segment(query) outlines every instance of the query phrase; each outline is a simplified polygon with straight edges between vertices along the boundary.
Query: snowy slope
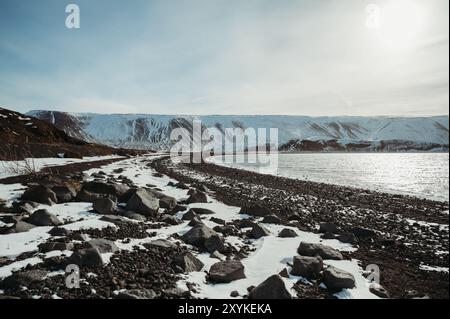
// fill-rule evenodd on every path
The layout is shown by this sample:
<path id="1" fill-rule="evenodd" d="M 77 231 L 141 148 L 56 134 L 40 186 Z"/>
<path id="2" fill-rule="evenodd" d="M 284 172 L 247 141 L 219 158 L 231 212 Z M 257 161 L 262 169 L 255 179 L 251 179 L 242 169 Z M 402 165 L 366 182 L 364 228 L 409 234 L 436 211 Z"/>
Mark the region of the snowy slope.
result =
<path id="1" fill-rule="evenodd" d="M 28 115 L 37 117 L 51 122 L 71 135 L 89 140 L 93 140 L 113 146 L 140 148 L 167 149 L 171 146 L 170 133 L 173 128 L 183 127 L 192 132 L 192 119 L 201 120 L 203 127 L 214 127 L 220 129 L 241 127 L 246 128 L 279 128 L 279 146 L 294 140 L 325 141 L 337 140 L 341 144 L 345 145 L 364 141 L 376 144 L 382 141 L 390 141 L 394 140 L 407 141 L 417 144 L 448 144 L 449 136 L 449 116 L 425 117 L 318 117 L 296 116 L 234 116 L 230 115 L 186 116 L 138 114 L 96 114 L 86 113 L 82 114 L 47 111 L 30 111 Z"/>

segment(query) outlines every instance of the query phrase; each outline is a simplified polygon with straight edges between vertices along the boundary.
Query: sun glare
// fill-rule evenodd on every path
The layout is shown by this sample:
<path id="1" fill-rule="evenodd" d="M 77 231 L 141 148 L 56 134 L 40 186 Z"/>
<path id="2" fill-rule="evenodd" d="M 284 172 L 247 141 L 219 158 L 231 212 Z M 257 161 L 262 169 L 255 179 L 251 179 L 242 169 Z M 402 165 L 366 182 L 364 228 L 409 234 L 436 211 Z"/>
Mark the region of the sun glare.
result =
<path id="1" fill-rule="evenodd" d="M 379 37 L 384 46 L 390 49 L 399 50 L 413 46 L 419 35 L 423 30 L 425 22 L 425 14 L 424 7 L 419 5 L 415 2 L 410 0 L 392 0 L 380 9 L 380 19 L 377 31 Z"/>

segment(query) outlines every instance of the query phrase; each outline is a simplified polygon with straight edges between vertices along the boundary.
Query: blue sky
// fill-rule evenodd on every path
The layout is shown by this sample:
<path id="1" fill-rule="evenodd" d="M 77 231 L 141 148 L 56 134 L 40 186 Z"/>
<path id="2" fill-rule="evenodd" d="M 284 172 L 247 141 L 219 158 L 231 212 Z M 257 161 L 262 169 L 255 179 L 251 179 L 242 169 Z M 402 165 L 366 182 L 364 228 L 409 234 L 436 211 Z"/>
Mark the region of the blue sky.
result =
<path id="1" fill-rule="evenodd" d="M 448 115 L 448 59 L 449 45 L 448 22 L 448 0 L 282 0 L 164 0 L 160 1 L 142 0 L 121 1 L 117 0 L 0 0 L 0 106 L 24 112 L 33 109 L 47 109 L 77 112 L 186 114 L 273 114 L 306 115 Z M 375 30 L 366 26 L 366 6 L 371 3 L 377 4 L 385 15 L 382 27 Z M 65 6 L 70 3 L 78 4 L 81 12 L 81 29 L 70 30 L 65 27 Z M 403 7 L 392 7 L 394 1 L 405 3 Z"/>

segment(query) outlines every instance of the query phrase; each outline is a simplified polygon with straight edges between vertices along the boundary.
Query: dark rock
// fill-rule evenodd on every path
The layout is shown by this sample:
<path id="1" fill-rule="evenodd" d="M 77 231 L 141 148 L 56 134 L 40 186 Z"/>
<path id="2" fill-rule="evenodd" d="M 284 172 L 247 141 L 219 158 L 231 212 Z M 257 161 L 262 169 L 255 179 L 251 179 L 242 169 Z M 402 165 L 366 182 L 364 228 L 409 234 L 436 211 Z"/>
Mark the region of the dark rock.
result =
<path id="1" fill-rule="evenodd" d="M 372 283 L 369 287 L 369 291 L 375 295 L 381 298 L 390 298 L 390 296 L 387 290 L 382 286 L 378 284 L 374 283 Z"/>
<path id="2" fill-rule="evenodd" d="M 177 205 L 177 200 L 173 197 L 167 196 L 163 196 L 165 197 L 160 198 L 159 203 L 160 207 L 166 209 L 170 210 L 174 209 Z"/>
<path id="3" fill-rule="evenodd" d="M 226 225 L 222 226 L 216 226 L 212 229 L 226 236 L 234 236 L 239 235 L 240 232 L 239 231 L 234 225 Z"/>
<path id="4" fill-rule="evenodd" d="M 239 292 L 235 290 L 230 293 L 230 297 L 234 298 L 239 297 Z"/>
<path id="5" fill-rule="evenodd" d="M 275 224 L 281 224 L 282 222 L 280 218 L 278 216 L 274 215 L 268 215 L 267 217 L 266 215 L 262 221 L 262 223 Z"/>
<path id="6" fill-rule="evenodd" d="M 117 198 L 119 198 L 122 196 L 126 195 L 130 189 L 131 188 L 123 184 L 113 184 L 96 181 L 90 181 L 92 182 L 87 182 L 83 184 L 83 190 L 84 190 L 91 193 L 104 194 L 112 195 Z"/>
<path id="7" fill-rule="evenodd" d="M 58 227 L 53 227 L 48 233 L 52 236 L 67 236 L 71 234 L 73 232 L 64 228 Z"/>
<path id="8" fill-rule="evenodd" d="M 52 251 L 62 251 L 71 250 L 75 247 L 74 246 L 72 243 L 56 242 L 48 242 L 40 244 L 38 246 L 40 252 L 45 253 Z"/>
<path id="9" fill-rule="evenodd" d="M 330 233 L 334 234 L 339 232 L 338 231 L 336 224 L 332 223 L 321 223 L 319 228 L 319 232 L 322 233 Z"/>
<path id="10" fill-rule="evenodd" d="M 274 299 L 291 299 L 292 297 L 287 290 L 283 280 L 280 275 L 273 275 L 267 279 L 262 283 L 250 291 L 249 295 L 249 299 L 259 299 L 263 300 Z"/>
<path id="11" fill-rule="evenodd" d="M 192 192 L 187 200 L 188 205 L 189 204 L 194 203 L 207 203 L 208 201 L 207 195 L 203 192 L 199 191 L 195 190 L 197 191 Z"/>
<path id="12" fill-rule="evenodd" d="M 195 227 L 194 227 L 182 236 L 182 240 L 188 244 L 190 244 L 204 250 L 206 249 L 204 244 L 206 240 L 213 236 L 215 236 L 218 234 L 216 232 L 205 225 L 199 225 Z"/>
<path id="13" fill-rule="evenodd" d="M 350 289 L 355 287 L 355 279 L 352 274 L 336 268 L 332 266 L 330 266 L 323 271 L 324 283 L 330 291 L 335 292 L 340 291 L 346 288 Z"/>
<path id="14" fill-rule="evenodd" d="M 192 211 L 196 214 L 201 215 L 210 215 L 215 214 L 215 212 L 211 210 L 204 208 L 191 208 L 190 211 Z"/>
<path id="15" fill-rule="evenodd" d="M 130 219 L 138 221 L 144 222 L 148 219 L 146 217 L 140 214 L 130 211 L 125 211 L 124 213 L 123 211 L 123 216 Z"/>
<path id="16" fill-rule="evenodd" d="M 323 266 L 323 260 L 319 257 L 294 256 L 293 265 L 292 269 L 291 274 L 295 276 L 301 276 L 309 279 L 316 278 L 322 270 Z"/>
<path id="17" fill-rule="evenodd" d="M 228 283 L 237 280 L 245 278 L 244 267 L 240 261 L 229 260 L 227 261 L 223 261 L 213 264 L 210 269 L 209 274 L 209 278 L 211 282 L 218 283 Z"/>
<path id="18" fill-rule="evenodd" d="M 142 299 L 154 299 L 158 296 L 157 295 L 154 290 L 150 289 L 130 289 L 132 290 L 127 290 L 119 292 L 118 296 L 117 294 L 117 299 L 137 299 L 135 300 Z"/>
<path id="19" fill-rule="evenodd" d="M 340 260 L 344 259 L 341 253 L 337 250 L 331 247 L 320 244 L 306 243 L 302 242 L 299 247 L 297 252 L 301 255 L 306 256 L 310 256 L 312 257 L 319 256 L 324 259 Z"/>
<path id="20" fill-rule="evenodd" d="M 148 249 L 159 248 L 173 249 L 177 247 L 178 246 L 174 243 L 164 239 L 157 239 L 143 244 L 144 247 Z"/>
<path id="21" fill-rule="evenodd" d="M 252 229 L 250 233 L 251 237 L 257 239 L 262 238 L 260 237 L 270 236 L 270 232 L 265 228 L 262 226 L 258 224 L 255 224 Z"/>
<path id="22" fill-rule="evenodd" d="M 52 205 L 58 202 L 57 199 L 56 195 L 52 190 L 45 186 L 41 185 L 36 185 L 38 186 L 33 186 L 27 189 L 24 193 L 21 198 L 24 200 L 27 200 L 39 203 L 48 205 Z"/>
<path id="23" fill-rule="evenodd" d="M 211 221 L 217 224 L 221 225 L 225 225 L 226 223 L 226 221 L 222 219 L 214 217 L 211 217 L 210 220 Z"/>
<path id="24" fill-rule="evenodd" d="M 199 216 L 195 216 L 195 217 L 191 219 L 191 220 L 188 224 L 189 226 L 194 227 L 204 225 L 204 224 L 200 217 Z"/>
<path id="25" fill-rule="evenodd" d="M 282 229 L 278 235 L 278 237 L 283 238 L 291 238 L 298 237 L 297 233 L 293 230 L 291 229 L 286 228 Z"/>
<path id="26" fill-rule="evenodd" d="M 353 229 L 352 227 L 351 233 L 353 233 L 357 238 L 364 239 L 373 238 L 377 237 L 377 235 L 375 231 L 366 228 L 360 227 L 354 227 Z"/>
<path id="27" fill-rule="evenodd" d="M 336 235 L 335 234 L 330 232 L 327 232 L 323 234 L 322 233 L 321 238 L 326 240 L 335 239 L 336 237 Z"/>
<path id="28" fill-rule="evenodd" d="M 98 213 L 104 215 L 113 215 L 117 214 L 118 209 L 117 207 L 117 203 L 111 199 L 106 197 L 102 197 L 95 200 L 94 199 L 93 205 L 93 209 Z"/>
<path id="29" fill-rule="evenodd" d="M 94 193 L 89 192 L 83 189 L 77 195 L 75 199 L 78 202 L 85 202 L 92 203 L 96 200 L 104 197 L 102 194 Z M 109 198 L 116 198 L 112 195 L 111 194 Z"/>
<path id="30" fill-rule="evenodd" d="M 41 270 L 29 270 L 27 271 L 23 271 L 14 273 L 8 277 L 5 278 L 1 284 L 2 288 L 9 289 L 18 289 L 23 286 L 26 287 L 30 284 L 37 282 L 42 281 L 47 274 L 47 271 Z"/>
<path id="31" fill-rule="evenodd" d="M 213 235 L 211 236 L 205 240 L 204 244 L 205 250 L 211 253 L 216 252 L 214 251 L 222 252 L 226 249 L 225 248 L 224 242 L 221 236 L 217 235 Z"/>
<path id="32" fill-rule="evenodd" d="M 185 184 L 180 182 L 174 185 L 176 188 L 183 189 L 190 189 L 188 188 L 190 187 Z"/>
<path id="33" fill-rule="evenodd" d="M 54 215 L 49 212 L 45 209 L 35 211 L 28 219 L 27 222 L 34 225 L 39 226 L 58 226 L 62 224 L 60 220 Z"/>
<path id="34" fill-rule="evenodd" d="M 124 224 L 130 223 L 134 223 L 133 221 L 123 216 L 115 215 L 103 215 L 99 220 L 112 223 L 120 226 Z"/>
<path id="35" fill-rule="evenodd" d="M 342 242 L 352 244 L 352 245 L 357 244 L 358 240 L 356 236 L 352 233 L 346 232 L 344 233 L 342 233 L 337 236 L 337 239 Z"/>
<path id="36" fill-rule="evenodd" d="M 119 249 L 114 242 L 109 240 L 103 239 L 94 239 L 87 242 L 90 247 L 95 249 L 102 254 L 105 253 L 114 253 L 118 251 L 119 251 Z"/>
<path id="37" fill-rule="evenodd" d="M 196 218 L 197 214 L 191 210 L 189 210 L 189 211 L 183 214 L 182 219 L 183 220 L 187 221 L 188 220 L 192 220 L 195 216 Z"/>
<path id="38" fill-rule="evenodd" d="M 287 268 L 284 268 L 283 270 L 279 272 L 279 274 L 280 276 L 285 278 L 289 278 L 289 274 Z"/>
<path id="39" fill-rule="evenodd" d="M 52 187 L 52 191 L 56 194 L 57 199 L 59 203 L 63 203 L 72 201 L 76 196 L 77 194 L 75 190 L 71 187 L 62 185 L 63 186 L 56 186 Z"/>
<path id="40" fill-rule="evenodd" d="M 175 257 L 174 262 L 175 264 L 183 269 L 183 271 L 188 273 L 191 272 L 196 272 L 201 271 L 204 266 L 204 264 L 197 258 L 191 253 L 189 251 L 185 251 Z"/>
<path id="41" fill-rule="evenodd" d="M 263 217 L 274 214 L 267 208 L 259 204 L 255 204 L 255 205 L 241 207 L 240 214 L 245 214 L 259 217 Z"/>
<path id="42" fill-rule="evenodd" d="M 166 215 L 162 215 L 161 220 L 163 222 L 170 225 L 178 225 L 180 223 L 178 219 L 171 215 L 165 214 Z"/>
<path id="43" fill-rule="evenodd" d="M 156 216 L 158 212 L 159 208 L 159 199 L 151 193 L 148 192 L 144 189 L 138 189 L 133 195 L 130 199 L 127 204 L 126 209 L 147 216 Z"/>
<path id="44" fill-rule="evenodd" d="M 36 227 L 37 226 L 22 221 L 18 221 L 9 231 L 9 233 L 20 233 L 29 231 L 31 229 Z"/>
<path id="45" fill-rule="evenodd" d="M 97 249 L 93 248 L 85 248 L 87 249 L 82 249 L 74 252 L 67 260 L 67 264 L 75 264 L 81 267 L 86 266 L 86 267 L 95 266 L 101 266 L 103 265 L 103 261 L 102 257 L 100 253 Z"/>

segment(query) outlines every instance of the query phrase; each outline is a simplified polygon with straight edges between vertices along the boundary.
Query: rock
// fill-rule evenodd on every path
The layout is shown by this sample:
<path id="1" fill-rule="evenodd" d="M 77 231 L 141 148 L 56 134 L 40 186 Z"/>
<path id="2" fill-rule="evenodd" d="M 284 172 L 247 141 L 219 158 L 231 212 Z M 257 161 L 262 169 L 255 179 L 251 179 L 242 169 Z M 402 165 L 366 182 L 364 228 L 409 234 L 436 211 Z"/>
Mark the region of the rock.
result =
<path id="1" fill-rule="evenodd" d="M 185 206 L 177 204 L 171 211 L 170 209 L 170 213 L 173 214 L 177 214 L 175 213 L 186 211 L 188 208 Z"/>
<path id="2" fill-rule="evenodd" d="M 203 192 L 199 191 L 195 190 L 197 191 L 192 192 L 187 200 L 188 205 L 189 204 L 194 203 L 207 203 L 208 201 L 207 195 Z"/>
<path id="3" fill-rule="evenodd" d="M 185 184 L 181 182 L 178 183 L 174 185 L 176 188 L 187 190 L 185 189 L 190 189 L 188 188 L 190 187 Z"/>
<path id="4" fill-rule="evenodd" d="M 129 223 L 133 223 L 134 222 L 125 217 L 117 215 L 103 215 L 99 220 L 112 223 L 116 225 L 120 225 Z"/>
<path id="5" fill-rule="evenodd" d="M 60 220 L 54 215 L 49 212 L 45 209 L 35 211 L 28 219 L 27 222 L 34 225 L 39 226 L 58 226 L 62 224 Z"/>
<path id="6" fill-rule="evenodd" d="M 270 233 L 267 229 L 262 226 L 258 224 L 255 224 L 252 229 L 250 233 L 251 237 L 257 239 L 261 238 L 262 237 L 269 236 L 270 234 Z"/>
<path id="7" fill-rule="evenodd" d="M 159 200 L 159 204 L 161 208 L 172 210 L 173 209 L 177 206 L 177 201 L 174 197 L 166 196 Z"/>
<path id="8" fill-rule="evenodd" d="M 8 277 L 5 278 L 1 284 L 2 288 L 9 289 L 18 289 L 23 286 L 27 287 L 30 284 L 37 282 L 42 281 L 47 274 L 47 271 L 41 270 L 29 270 L 27 271 L 23 271 L 14 273 Z"/>
<path id="9" fill-rule="evenodd" d="M 41 185 L 36 185 L 38 186 L 33 186 L 27 189 L 24 193 L 21 198 L 24 200 L 27 200 L 39 203 L 48 205 L 52 205 L 58 202 L 57 199 L 56 195 L 52 190 L 45 186 Z"/>
<path id="10" fill-rule="evenodd" d="M 239 231 L 234 225 L 226 225 L 222 226 L 216 226 L 212 229 L 224 235 L 225 236 L 235 236 L 239 235 L 240 232 Z"/>
<path id="11" fill-rule="evenodd" d="M 336 238 L 336 235 L 335 234 L 330 232 L 327 232 L 325 233 L 320 236 L 322 240 L 323 239 L 327 240 L 334 239 Z"/>
<path id="12" fill-rule="evenodd" d="M 39 204 L 34 202 L 26 201 L 23 201 L 19 202 L 13 202 L 12 206 L 13 206 L 15 212 L 17 213 L 21 213 L 25 212 L 26 213 L 31 214 L 34 210 Z"/>
<path id="13" fill-rule="evenodd" d="M 34 225 L 30 224 L 26 222 L 20 221 L 18 221 L 13 227 L 10 231 L 12 233 L 20 233 L 29 231 L 31 229 L 37 227 Z"/>
<path id="14" fill-rule="evenodd" d="M 253 221 L 249 219 L 244 219 L 240 220 L 234 221 L 235 225 L 240 228 L 251 228 L 256 225 L 256 222 Z"/>
<path id="15" fill-rule="evenodd" d="M 223 252 L 225 249 L 224 241 L 223 241 L 222 237 L 217 234 L 218 235 L 213 235 L 205 240 L 204 245 L 205 249 L 209 252 L 212 253 L 216 251 Z"/>
<path id="16" fill-rule="evenodd" d="M 375 295 L 381 298 L 390 298 L 390 296 L 387 290 L 382 286 L 378 284 L 374 283 L 372 283 L 369 287 L 369 291 Z"/>
<path id="17" fill-rule="evenodd" d="M 191 220 L 195 217 L 198 216 L 191 210 L 189 210 L 189 211 L 183 214 L 182 219 L 183 220 L 188 221 L 186 220 Z"/>
<path id="18" fill-rule="evenodd" d="M 72 201 L 76 196 L 77 194 L 75 190 L 71 187 L 62 185 L 63 186 L 55 186 L 51 189 L 56 195 L 57 199 L 59 203 L 64 203 Z"/>
<path id="19" fill-rule="evenodd" d="M 117 207 L 117 203 L 111 199 L 106 197 L 102 197 L 95 200 L 94 199 L 93 205 L 93 209 L 98 213 L 104 215 L 113 215 L 117 214 L 118 209 Z"/>
<path id="20" fill-rule="evenodd" d="M 239 297 L 239 292 L 235 290 L 230 293 L 230 297 L 234 298 Z"/>
<path id="21" fill-rule="evenodd" d="M 130 199 L 127 204 L 126 209 L 141 214 L 145 216 L 156 216 L 158 212 L 159 208 L 159 199 L 152 194 L 148 192 L 144 189 L 138 189 L 133 195 Z"/>
<path id="22" fill-rule="evenodd" d="M 166 215 L 162 215 L 161 220 L 163 222 L 170 225 L 178 225 L 180 223 L 178 219 L 171 215 L 165 214 Z"/>
<path id="23" fill-rule="evenodd" d="M 280 224 L 282 223 L 281 219 L 277 216 L 272 214 L 273 215 L 269 215 L 265 216 L 263 220 L 262 219 L 262 223 L 275 224 Z"/>
<path id="24" fill-rule="evenodd" d="M 323 271 L 324 283 L 330 291 L 335 292 L 341 291 L 341 290 L 346 288 L 350 289 L 355 287 L 355 279 L 353 275 L 345 271 L 336 268 L 332 266 L 330 266 Z"/>
<path id="25" fill-rule="evenodd" d="M 150 289 L 132 289 L 130 290 L 120 291 L 118 295 L 117 294 L 117 299 L 137 299 L 135 300 L 142 299 L 154 299 L 158 296 L 157 295 L 154 290 Z"/>
<path id="26" fill-rule="evenodd" d="M 204 250 L 206 250 L 205 243 L 206 240 L 213 236 L 215 236 L 218 234 L 216 232 L 205 225 L 199 225 L 194 227 L 182 236 L 182 240 L 188 244 L 190 244 Z"/>
<path id="27" fill-rule="evenodd" d="M 45 242 L 47 243 L 42 243 L 38 245 L 39 251 L 43 253 L 46 253 L 52 251 L 65 251 L 72 250 L 74 247 L 75 246 L 71 243 L 57 242 Z"/>
<path id="28" fill-rule="evenodd" d="M 255 204 L 255 205 L 241 207 L 240 214 L 245 214 L 253 216 L 262 217 L 263 217 L 274 214 L 269 210 L 269 209 L 259 204 Z"/>
<path id="29" fill-rule="evenodd" d="M 204 225 L 204 224 L 200 217 L 199 216 L 195 216 L 195 217 L 191 219 L 191 220 L 188 224 L 189 226 L 194 227 Z"/>
<path id="30" fill-rule="evenodd" d="M 77 195 L 75 199 L 78 202 L 85 202 L 92 203 L 96 200 L 104 197 L 103 195 L 96 193 L 92 193 L 87 191 L 83 189 Z M 115 198 L 114 196 L 110 195 L 110 198 Z"/>
<path id="31" fill-rule="evenodd" d="M 144 247 L 148 249 L 156 248 L 160 248 L 171 249 L 177 248 L 177 245 L 174 243 L 164 239 L 157 239 L 143 244 Z"/>
<path id="32" fill-rule="evenodd" d="M 118 251 L 119 251 L 119 249 L 114 242 L 109 240 L 103 239 L 94 239 L 87 242 L 90 247 L 95 249 L 102 254 L 105 253 L 114 253 Z"/>
<path id="33" fill-rule="evenodd" d="M 190 291 L 176 287 L 177 288 L 173 288 L 165 289 L 163 292 L 163 294 L 170 298 L 179 299 L 183 299 L 190 298 L 191 296 Z"/>
<path id="34" fill-rule="evenodd" d="M 87 249 L 82 249 L 74 252 L 67 260 L 67 264 L 75 264 L 79 266 L 80 267 L 87 266 L 85 267 L 96 266 L 102 266 L 104 262 L 100 253 L 97 249 L 93 248 L 85 248 Z"/>
<path id="35" fill-rule="evenodd" d="M 249 295 L 249 299 L 259 299 L 263 300 L 274 299 L 292 299 L 292 297 L 287 290 L 283 280 L 281 276 L 277 275 L 273 275 L 267 279 L 262 283 L 250 291 Z"/>
<path id="36" fill-rule="evenodd" d="M 375 231 L 366 228 L 360 227 L 354 227 L 353 229 L 352 227 L 351 233 L 353 233 L 357 238 L 362 239 L 374 238 L 378 236 L 377 235 Z"/>
<path id="37" fill-rule="evenodd" d="M 356 236 L 352 233 L 346 232 L 344 233 L 342 233 L 337 236 L 337 239 L 342 242 L 352 244 L 352 245 L 357 244 L 358 240 Z"/>
<path id="38" fill-rule="evenodd" d="M 301 255 L 306 256 L 310 256 L 312 257 L 319 256 L 323 259 L 342 260 L 343 258 L 342 254 L 337 250 L 331 247 L 320 244 L 306 243 L 302 242 L 299 247 L 297 252 Z"/>
<path id="39" fill-rule="evenodd" d="M 244 267 L 240 261 L 229 260 L 227 261 L 221 261 L 212 265 L 209 272 L 209 278 L 211 282 L 216 283 L 228 283 L 237 280 L 245 278 Z"/>
<path id="40" fill-rule="evenodd" d="M 190 211 L 192 211 L 196 214 L 201 215 L 210 215 L 215 214 L 215 212 L 211 210 L 204 208 L 191 208 Z"/>
<path id="41" fill-rule="evenodd" d="M 321 258 L 317 257 L 295 256 L 293 261 L 293 265 L 292 269 L 291 274 L 295 276 L 301 276 L 310 279 L 316 278 L 320 273 L 323 267 L 323 262 Z"/>
<path id="42" fill-rule="evenodd" d="M 189 251 L 185 251 L 175 257 L 174 262 L 177 266 L 181 267 L 184 271 L 185 272 L 189 273 L 190 272 L 196 272 L 201 271 L 204 266 L 204 264 L 197 258 L 191 253 Z"/>
<path id="43" fill-rule="evenodd" d="M 48 233 L 52 236 L 67 236 L 71 234 L 73 232 L 64 228 L 58 227 L 53 227 Z"/>
<path id="44" fill-rule="evenodd" d="M 319 232 L 322 233 L 334 233 L 332 234 L 338 233 L 338 230 L 336 224 L 332 223 L 321 223 L 319 228 Z"/>
<path id="45" fill-rule="evenodd" d="M 211 217 L 210 220 L 211 221 L 217 224 L 221 225 L 225 225 L 226 223 L 226 221 L 222 219 L 214 217 Z"/>
<path id="46" fill-rule="evenodd" d="M 99 181 L 91 181 L 83 184 L 83 190 L 88 191 L 86 192 L 101 194 L 106 194 L 111 195 L 117 198 L 127 195 L 130 189 L 130 187 L 126 185 L 122 184 L 115 184 L 107 183 Z"/>
<path id="47" fill-rule="evenodd" d="M 283 270 L 279 272 L 279 275 L 284 278 L 289 278 L 289 274 L 287 268 L 284 268 Z"/>
<path id="48" fill-rule="evenodd" d="M 286 228 L 282 229 L 278 235 L 278 237 L 283 238 L 291 238 L 298 237 L 297 233 L 293 230 L 291 229 Z"/>
<path id="49" fill-rule="evenodd" d="M 134 220 L 144 222 L 148 219 L 146 217 L 140 214 L 132 212 L 133 211 L 125 211 L 123 214 L 124 217 Z"/>

